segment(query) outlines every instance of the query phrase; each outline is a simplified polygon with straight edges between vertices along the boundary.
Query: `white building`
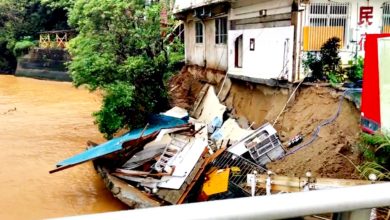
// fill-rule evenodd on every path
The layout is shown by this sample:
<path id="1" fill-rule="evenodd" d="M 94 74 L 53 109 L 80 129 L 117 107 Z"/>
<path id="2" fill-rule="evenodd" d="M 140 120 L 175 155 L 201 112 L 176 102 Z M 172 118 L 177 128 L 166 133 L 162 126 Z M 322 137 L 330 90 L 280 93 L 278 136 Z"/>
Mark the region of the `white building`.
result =
<path id="1" fill-rule="evenodd" d="M 311 51 L 318 51 L 323 43 L 330 38 L 335 36 L 341 39 L 341 56 L 344 64 L 358 55 L 364 56 L 364 37 L 366 33 L 390 33 L 390 0 L 272 0 L 176 0 L 174 11 L 179 19 L 183 20 L 185 25 L 185 55 L 187 64 L 226 71 L 230 77 L 261 83 L 272 84 L 278 80 L 286 80 L 292 82 L 301 80 L 303 53 Z"/>
<path id="2" fill-rule="evenodd" d="M 390 0 L 334 0 L 330 1 L 320 0 L 311 0 L 310 3 L 303 6 L 304 11 L 301 16 L 303 21 L 302 38 L 302 47 L 303 51 L 314 51 L 319 50 L 322 44 L 328 39 L 333 36 L 338 36 L 341 40 L 341 55 L 344 63 L 354 58 L 356 54 L 364 57 L 364 44 L 365 34 L 382 33 L 390 33 Z"/>

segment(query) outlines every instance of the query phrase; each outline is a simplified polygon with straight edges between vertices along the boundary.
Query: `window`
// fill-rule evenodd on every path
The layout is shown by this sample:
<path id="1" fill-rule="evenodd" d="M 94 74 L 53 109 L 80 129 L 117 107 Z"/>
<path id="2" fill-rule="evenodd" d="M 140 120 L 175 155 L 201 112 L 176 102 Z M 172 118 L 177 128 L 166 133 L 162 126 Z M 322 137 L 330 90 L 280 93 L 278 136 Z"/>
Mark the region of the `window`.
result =
<path id="1" fill-rule="evenodd" d="M 203 43 L 203 24 L 200 22 L 196 22 L 195 25 L 195 35 L 196 43 Z"/>
<path id="2" fill-rule="evenodd" d="M 320 49 L 321 47 L 329 38 L 336 37 L 340 38 L 342 47 L 347 33 L 348 16 L 350 4 L 348 3 L 342 3 L 328 2 L 326 3 L 313 3 L 309 5 L 308 12 L 308 19 L 304 28 L 304 51 L 315 51 Z"/>
<path id="3" fill-rule="evenodd" d="M 216 44 L 226 44 L 227 42 L 227 18 L 225 17 L 223 18 L 219 18 L 215 20 L 215 40 Z"/>
<path id="4" fill-rule="evenodd" d="M 390 2 L 386 2 L 388 3 L 384 3 L 383 7 L 382 30 L 383 33 L 390 33 Z"/>

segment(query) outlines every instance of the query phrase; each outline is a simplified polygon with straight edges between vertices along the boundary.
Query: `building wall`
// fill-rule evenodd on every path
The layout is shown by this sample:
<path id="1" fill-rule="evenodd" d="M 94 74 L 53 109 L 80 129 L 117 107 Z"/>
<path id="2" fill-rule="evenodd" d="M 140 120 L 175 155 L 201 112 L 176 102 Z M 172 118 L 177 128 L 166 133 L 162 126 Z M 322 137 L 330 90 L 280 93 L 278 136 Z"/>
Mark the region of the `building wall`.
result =
<path id="1" fill-rule="evenodd" d="M 293 47 L 294 29 L 292 25 L 287 27 L 266 28 L 258 29 L 234 30 L 229 31 L 229 68 L 229 74 L 234 75 L 260 79 L 274 79 L 285 78 L 292 82 L 293 52 Z M 235 39 L 241 35 L 243 36 L 243 59 L 242 68 L 237 68 L 235 65 Z M 254 39 L 254 47 L 251 51 L 250 44 L 251 39 Z"/>
<path id="2" fill-rule="evenodd" d="M 207 5 L 212 4 L 220 3 L 222 2 L 226 2 L 229 0 L 175 0 L 174 3 L 173 12 L 176 13 L 190 9 Z"/>
<path id="3" fill-rule="evenodd" d="M 229 34 L 229 40 L 228 49 L 229 53 L 228 64 L 228 73 L 233 77 L 243 78 L 251 81 L 260 82 L 265 82 L 271 79 L 287 79 L 290 81 L 295 81 L 293 75 L 295 63 L 293 59 L 294 47 L 295 47 L 294 28 L 292 25 L 292 0 L 241 0 L 232 3 L 229 15 L 229 19 L 232 25 Z M 236 67 L 235 53 L 239 52 L 235 50 L 235 41 L 241 34 L 243 37 L 243 63 L 242 68 Z M 252 38 L 255 42 L 255 49 L 251 51 L 249 45 Z"/>
<path id="4" fill-rule="evenodd" d="M 332 2 L 343 3 L 348 3 L 350 4 L 347 22 L 347 28 L 346 32 L 344 36 L 344 43 L 340 54 L 342 58 L 343 63 L 346 64 L 349 60 L 353 59 L 356 53 L 359 55 L 364 56 L 364 48 L 363 48 L 365 36 L 366 33 L 381 33 L 382 29 L 382 6 L 384 2 L 390 2 L 389 0 L 373 0 L 369 1 L 359 0 L 332 0 Z M 359 14 L 361 6 L 373 6 L 373 18 L 369 20 L 373 23 L 369 25 L 366 23 L 359 25 Z M 304 26 L 308 25 L 309 4 L 304 7 Z M 330 1 L 324 0 L 311 0 L 310 3 L 326 3 Z M 304 43 L 302 41 L 302 46 Z"/>
<path id="5" fill-rule="evenodd" d="M 236 30 L 253 29 L 275 27 L 291 26 L 291 8 L 292 0 L 242 0 L 240 1 L 236 1 L 232 3 L 231 8 L 228 19 L 232 21 L 232 29 Z M 261 16 L 260 13 L 261 10 L 265 10 L 266 16 Z"/>
<path id="6" fill-rule="evenodd" d="M 203 21 L 203 43 L 196 43 L 195 38 L 195 25 L 196 21 L 200 21 L 199 19 L 195 18 L 190 13 L 187 17 L 185 24 L 185 54 L 186 64 L 197 65 L 213 69 L 225 71 L 227 70 L 227 44 L 216 44 L 215 39 L 215 18 L 209 19 Z"/>

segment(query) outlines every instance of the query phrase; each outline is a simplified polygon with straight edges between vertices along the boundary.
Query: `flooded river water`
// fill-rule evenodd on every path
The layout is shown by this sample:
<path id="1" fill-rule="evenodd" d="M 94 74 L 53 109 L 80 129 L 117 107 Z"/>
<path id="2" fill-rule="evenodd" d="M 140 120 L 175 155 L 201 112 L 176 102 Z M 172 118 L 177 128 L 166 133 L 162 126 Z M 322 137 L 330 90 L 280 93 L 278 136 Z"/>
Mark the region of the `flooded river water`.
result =
<path id="1" fill-rule="evenodd" d="M 85 149 L 87 140 L 98 142 L 104 141 L 93 122 L 91 113 L 99 108 L 101 100 L 99 96 L 91 93 L 84 89 L 76 89 L 69 83 L 37 80 L 6 75 L 0 75 L 0 219 L 37 219 L 111 211 L 125 209 L 125 206 L 115 199 L 105 188 L 100 178 L 93 169 L 91 163 L 81 165 L 51 175 L 48 171 L 55 167 L 57 162 Z"/>

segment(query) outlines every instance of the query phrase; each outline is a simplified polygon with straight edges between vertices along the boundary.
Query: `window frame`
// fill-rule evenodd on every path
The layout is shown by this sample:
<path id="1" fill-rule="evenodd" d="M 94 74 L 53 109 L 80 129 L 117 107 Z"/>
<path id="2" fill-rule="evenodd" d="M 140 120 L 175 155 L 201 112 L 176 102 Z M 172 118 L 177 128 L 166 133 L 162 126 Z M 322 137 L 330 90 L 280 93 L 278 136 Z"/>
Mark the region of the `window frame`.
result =
<path id="1" fill-rule="evenodd" d="M 333 35 L 333 33 L 338 33 L 334 36 L 338 36 L 341 40 L 341 50 L 344 50 L 348 45 L 348 40 L 350 36 L 349 29 L 351 25 L 351 16 L 352 4 L 345 0 L 342 2 L 313 2 L 309 4 L 305 15 L 306 15 L 304 28 L 307 28 L 307 35 L 303 41 L 304 47 L 304 51 L 319 51 L 318 44 L 323 41 L 324 36 Z M 331 29 L 332 27 L 341 27 L 342 30 Z M 321 32 L 314 32 L 309 30 L 317 30 Z M 321 36 L 317 36 L 317 34 L 321 34 Z"/>
<path id="2" fill-rule="evenodd" d="M 215 44 L 220 45 L 225 45 L 227 44 L 228 32 L 228 20 L 226 16 L 224 17 L 216 18 L 215 21 Z"/>
<path id="3" fill-rule="evenodd" d="M 204 40 L 204 26 L 202 22 L 198 21 L 196 21 L 195 24 L 195 43 L 198 44 L 203 44 Z"/>

